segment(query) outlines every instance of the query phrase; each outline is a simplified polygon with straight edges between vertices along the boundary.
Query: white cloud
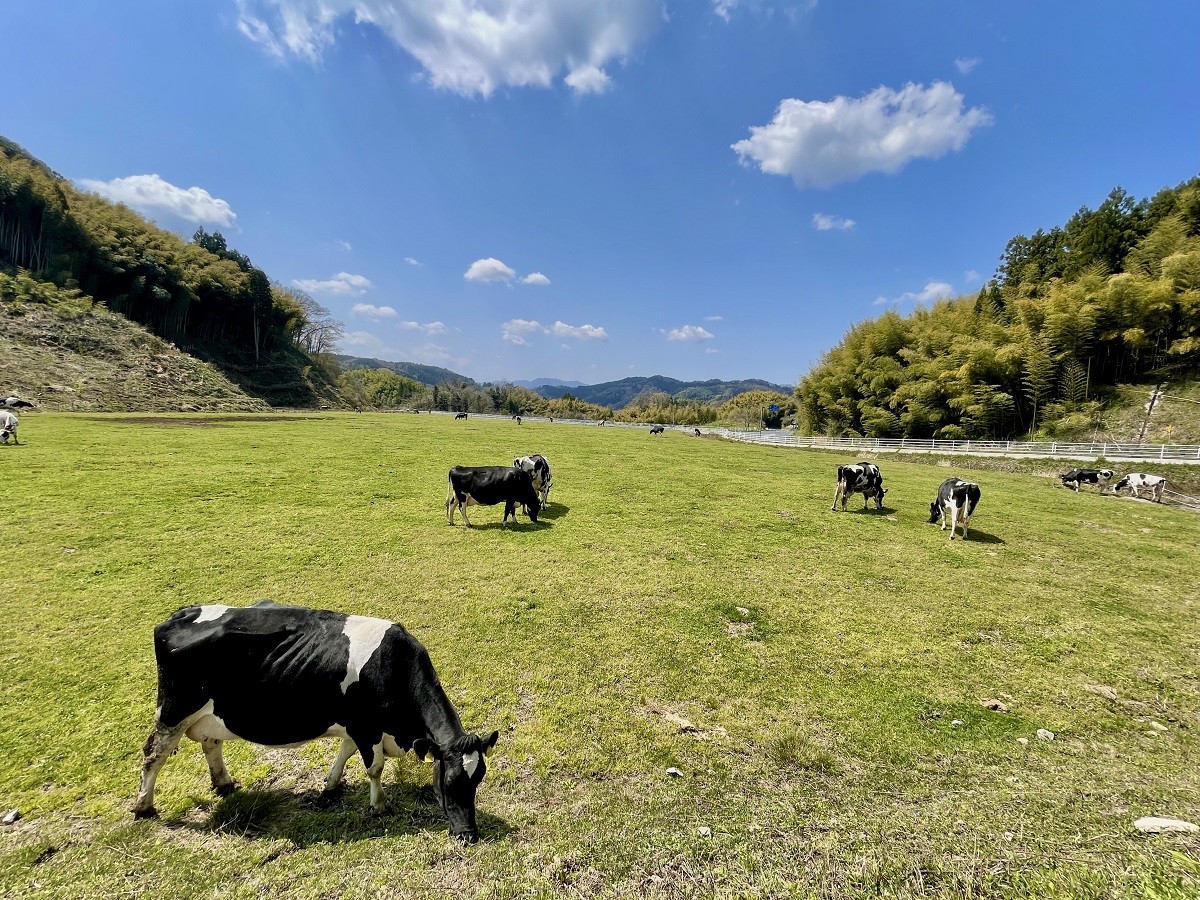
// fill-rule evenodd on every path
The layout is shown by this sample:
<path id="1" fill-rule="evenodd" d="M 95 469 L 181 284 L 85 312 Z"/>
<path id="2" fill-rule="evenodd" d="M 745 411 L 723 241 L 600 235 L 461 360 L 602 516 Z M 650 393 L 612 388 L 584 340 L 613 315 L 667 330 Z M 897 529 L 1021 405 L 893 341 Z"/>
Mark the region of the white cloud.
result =
<path id="1" fill-rule="evenodd" d="M 705 316 L 704 319 L 706 321 L 712 321 L 714 322 L 719 321 L 723 321 L 724 317 L 720 315 L 713 315 L 709 316 Z"/>
<path id="2" fill-rule="evenodd" d="M 874 301 L 874 305 L 881 305 L 889 303 L 904 304 L 928 304 L 953 295 L 953 287 L 948 283 L 929 281 L 920 292 L 906 292 L 893 301 L 888 298 L 881 296 Z"/>
<path id="3" fill-rule="evenodd" d="M 315 63 L 335 40 L 342 24 L 372 25 L 420 63 L 430 84 L 466 95 L 488 96 L 500 87 L 549 86 L 564 72 L 566 84 L 578 93 L 594 93 L 609 86 L 605 65 L 625 60 L 665 19 L 663 0 L 538 0 L 264 0 L 238 0 L 240 32 L 279 59 L 295 56 Z"/>
<path id="4" fill-rule="evenodd" d="M 475 260 L 464 274 L 464 278 L 469 281 L 488 282 L 509 282 L 516 277 L 516 271 L 498 260 L 493 258 Z"/>
<path id="5" fill-rule="evenodd" d="M 440 321 L 436 321 L 428 323 L 421 323 L 414 321 L 403 321 L 399 323 L 400 327 L 411 330 L 418 330 L 427 335 L 443 334 L 448 332 L 447 326 Z"/>
<path id="6" fill-rule="evenodd" d="M 236 221 L 236 214 L 225 200 L 216 198 L 200 187 L 180 188 L 166 181 L 156 174 L 115 178 L 107 182 L 83 178 L 79 183 L 83 188 L 118 203 L 122 203 L 137 211 L 149 214 L 167 213 L 196 224 L 232 227 Z"/>
<path id="7" fill-rule="evenodd" d="M 960 58 L 955 58 L 955 65 L 959 72 L 965 75 L 970 73 L 981 61 L 979 58 Z"/>
<path id="8" fill-rule="evenodd" d="M 502 339 L 517 345 L 528 345 L 527 335 L 544 331 L 539 322 L 520 319 L 514 319 L 502 324 Z"/>
<path id="9" fill-rule="evenodd" d="M 588 65 L 573 70 L 564 78 L 564 82 L 579 94 L 593 93 L 598 94 L 607 91 L 611 85 L 611 77 L 602 69 L 593 65 Z"/>
<path id="10" fill-rule="evenodd" d="M 359 355 L 383 359 L 396 358 L 400 355 L 398 351 L 387 344 L 371 332 L 360 331 L 346 333 L 341 339 L 338 349 L 344 352 L 351 351 L 357 351 L 348 355 Z"/>
<path id="11" fill-rule="evenodd" d="M 410 265 L 416 267 L 422 267 L 425 265 L 413 257 L 405 257 L 404 261 Z"/>
<path id="12" fill-rule="evenodd" d="M 716 354 L 720 353 L 720 350 L 710 347 L 704 349 L 705 354 Z"/>
<path id="13" fill-rule="evenodd" d="M 549 278 L 540 272 L 535 272 L 526 276 L 522 279 L 522 283 L 532 285 L 538 285 L 543 286 L 548 285 L 551 283 Z"/>
<path id="14" fill-rule="evenodd" d="M 608 336 L 605 328 L 586 324 L 579 326 L 572 326 L 557 320 L 547 331 L 558 337 L 569 337 L 588 340 L 607 340 Z"/>
<path id="15" fill-rule="evenodd" d="M 371 281 L 362 275 L 341 272 L 324 281 L 312 279 L 293 279 L 292 284 L 304 291 L 311 294 L 323 293 L 339 295 L 351 295 L 362 294 L 373 286 Z"/>
<path id="16" fill-rule="evenodd" d="M 363 314 L 374 318 L 389 317 L 393 317 L 397 316 L 396 310 L 389 306 L 376 306 L 371 304 L 359 303 L 352 307 L 352 312 Z"/>
<path id="17" fill-rule="evenodd" d="M 981 107 L 963 110 L 963 98 L 950 83 L 934 82 L 930 87 L 909 83 L 898 92 L 882 86 L 858 99 L 839 96 L 828 102 L 784 99 L 770 124 L 750 127 L 751 137 L 731 145 L 744 165 L 757 164 L 763 173 L 790 176 L 797 186 L 828 187 L 872 172 L 895 173 L 917 157 L 935 159 L 963 147 L 975 129 L 992 123 L 991 113 Z"/>
<path id="18" fill-rule="evenodd" d="M 673 329 L 666 333 L 668 341 L 683 341 L 694 342 L 714 339 L 714 335 L 701 326 L 696 326 L 688 324 L 676 329 Z"/>
<path id="19" fill-rule="evenodd" d="M 579 340 L 607 340 L 608 336 L 605 328 L 588 324 L 573 326 L 557 320 L 552 326 L 545 326 L 535 320 L 513 319 L 502 324 L 501 339 L 517 345 L 530 345 L 528 337 L 535 334 L 545 334 L 560 338 L 571 338 Z"/>
<path id="20" fill-rule="evenodd" d="M 821 231 L 836 230 L 849 230 L 854 228 L 856 224 L 855 220 L 818 213 L 814 213 L 813 218 L 813 227 L 817 230 Z"/>
<path id="21" fill-rule="evenodd" d="M 352 246 L 349 242 L 342 240 L 337 240 L 336 243 L 343 248 L 346 252 L 352 252 Z"/>
<path id="22" fill-rule="evenodd" d="M 973 283 L 981 280 L 980 274 L 974 270 L 969 270 L 964 273 L 964 281 L 968 283 Z"/>

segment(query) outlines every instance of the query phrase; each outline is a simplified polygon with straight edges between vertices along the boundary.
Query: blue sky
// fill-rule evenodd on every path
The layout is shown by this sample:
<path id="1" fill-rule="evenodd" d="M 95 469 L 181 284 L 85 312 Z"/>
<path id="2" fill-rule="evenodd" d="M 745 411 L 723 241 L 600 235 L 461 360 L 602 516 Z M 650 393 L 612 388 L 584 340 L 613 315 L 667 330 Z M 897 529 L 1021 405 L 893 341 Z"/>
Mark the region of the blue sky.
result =
<path id="1" fill-rule="evenodd" d="M 1081 205 L 1096 207 L 1117 184 L 1139 198 L 1200 173 L 1200 5 L 1193 3 L 923 3 L 756 0 L 247 0 L 47 3 L 6 0 L 0 72 L 0 131 L 82 187 L 119 199 L 180 234 L 217 229 L 275 280 L 307 290 L 346 325 L 345 353 L 443 365 L 483 381 L 552 376 L 591 383 L 653 373 L 686 379 L 759 377 L 791 385 L 858 320 L 977 289 L 994 271 L 1007 239 L 1064 223 Z"/>

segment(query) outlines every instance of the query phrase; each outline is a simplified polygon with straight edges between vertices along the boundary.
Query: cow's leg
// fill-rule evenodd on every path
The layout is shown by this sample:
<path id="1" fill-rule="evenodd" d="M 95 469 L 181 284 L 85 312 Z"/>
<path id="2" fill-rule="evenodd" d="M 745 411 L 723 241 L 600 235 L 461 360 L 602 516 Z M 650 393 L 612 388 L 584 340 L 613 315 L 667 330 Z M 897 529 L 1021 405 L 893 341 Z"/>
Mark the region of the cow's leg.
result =
<path id="1" fill-rule="evenodd" d="M 841 482 L 839 480 L 835 493 L 831 507 L 831 511 L 836 511 L 838 499 L 843 496 L 843 487 Z M 844 505 L 844 499 L 843 501 L 843 507 Z"/>
<path id="2" fill-rule="evenodd" d="M 461 516 L 467 528 L 472 528 L 473 527 L 467 516 L 466 510 L 468 505 L 470 505 L 470 495 L 466 495 L 458 501 L 458 511 Z"/>
<path id="3" fill-rule="evenodd" d="M 454 509 L 457 502 L 452 493 L 446 500 L 446 512 L 449 525 L 454 525 Z"/>
<path id="4" fill-rule="evenodd" d="M 340 747 L 326 780 L 324 790 L 328 792 L 334 790 L 342 779 L 346 763 L 356 750 L 356 745 L 350 737 L 342 737 Z"/>
<path id="5" fill-rule="evenodd" d="M 223 757 L 223 741 L 215 738 L 210 738 L 200 741 L 208 764 L 213 788 L 219 796 L 227 796 L 236 789 L 236 784 L 228 772 Z"/>
<path id="6" fill-rule="evenodd" d="M 970 515 L 967 511 L 967 507 L 964 507 L 963 512 L 964 513 L 962 521 L 962 538 L 964 542 L 967 540 Z"/>
<path id="7" fill-rule="evenodd" d="M 156 778 L 166 759 L 174 753 L 189 724 L 186 720 L 173 727 L 164 726 L 160 721 L 156 720 L 155 725 L 150 732 L 143 746 L 143 763 L 140 781 L 139 792 L 132 810 L 135 816 L 139 818 L 156 816 L 157 812 L 153 804 Z"/>
<path id="8" fill-rule="evenodd" d="M 955 529 L 957 525 L 958 515 L 958 508 L 952 499 L 948 507 L 950 526 L 950 533 L 949 540 L 953 541 L 955 534 Z"/>

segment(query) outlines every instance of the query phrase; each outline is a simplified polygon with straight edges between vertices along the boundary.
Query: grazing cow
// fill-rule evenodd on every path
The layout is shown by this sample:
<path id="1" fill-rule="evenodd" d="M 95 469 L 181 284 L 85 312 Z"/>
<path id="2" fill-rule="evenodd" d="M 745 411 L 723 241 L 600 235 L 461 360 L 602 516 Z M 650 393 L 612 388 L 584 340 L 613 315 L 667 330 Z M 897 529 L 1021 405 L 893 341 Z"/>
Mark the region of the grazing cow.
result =
<path id="1" fill-rule="evenodd" d="M 515 420 L 518 425 L 522 425 L 522 417 L 520 416 L 514 416 Z"/>
<path id="2" fill-rule="evenodd" d="M 528 473 L 535 491 L 539 494 L 540 507 L 544 510 L 548 505 L 548 494 L 552 484 L 551 469 L 545 457 L 539 454 L 515 458 L 513 462 L 514 467 Z"/>
<path id="3" fill-rule="evenodd" d="M 694 436 L 699 437 L 703 436 L 702 435 L 700 429 L 696 428 L 694 430 Z"/>
<path id="4" fill-rule="evenodd" d="M 650 435 L 662 434 L 665 430 L 664 426 L 658 425 L 650 427 Z"/>
<path id="5" fill-rule="evenodd" d="M 14 395 L 10 395 L 0 402 L 0 407 L 8 409 L 25 408 L 33 408 L 33 404 Z"/>
<path id="6" fill-rule="evenodd" d="M 449 484 L 446 508 L 449 525 L 453 525 L 455 508 L 459 511 L 467 527 L 472 527 L 465 512 L 468 505 L 493 505 L 499 503 L 505 503 L 502 524 L 504 528 L 510 515 L 516 520 L 515 507 L 521 504 L 532 521 L 536 523 L 541 504 L 529 473 L 519 468 L 498 466 L 476 467 L 455 466 L 449 472 Z"/>
<path id="7" fill-rule="evenodd" d="M 386 758 L 409 750 L 434 757 L 433 785 L 453 835 L 470 843 L 478 839 L 474 797 L 487 769 L 483 757 L 496 743 L 497 732 L 484 737 L 466 732 L 438 679 L 426 649 L 402 627 L 386 620 L 265 602 L 243 608 L 212 604 L 180 609 L 153 629 L 158 677 L 158 712 L 145 746 L 139 793 L 132 810 L 137 818 L 157 815 L 153 804 L 156 775 L 185 735 L 202 744 L 216 793 L 226 795 L 237 788 L 223 761 L 223 741 L 237 738 L 268 746 L 294 746 L 321 737 L 341 737 L 341 747 L 324 785 L 330 791 L 339 784 L 347 761 L 357 749 L 368 771 L 371 810 L 380 811 L 384 802 L 381 778 Z"/>
<path id="8" fill-rule="evenodd" d="M 882 509 L 882 500 L 887 491 L 882 485 L 882 476 L 877 466 L 871 462 L 863 461 L 853 465 L 839 466 L 837 472 L 837 485 L 831 510 L 836 510 L 839 497 L 844 512 L 849 496 L 855 493 L 862 493 L 864 498 L 864 509 L 868 509 L 868 500 L 874 497 L 878 511 Z"/>
<path id="9" fill-rule="evenodd" d="M 1063 486 L 1072 487 L 1077 493 L 1081 483 L 1095 484 L 1099 486 L 1101 494 L 1115 473 L 1113 470 L 1105 469 L 1095 469 L 1076 468 L 1060 476 Z"/>
<path id="10" fill-rule="evenodd" d="M 0 409 L 0 443 L 7 444 L 11 435 L 14 444 L 20 443 L 17 437 L 17 431 L 19 424 L 17 416 L 6 409 Z"/>
<path id="11" fill-rule="evenodd" d="M 1140 498 L 1140 491 L 1144 488 L 1149 490 L 1154 501 L 1161 503 L 1167 479 L 1161 476 L 1142 473 L 1130 473 L 1121 478 L 1113 487 L 1113 493 L 1117 493 L 1124 489 L 1128 488 L 1135 498 Z"/>
<path id="12" fill-rule="evenodd" d="M 455 415 L 455 420 L 464 419 L 468 419 L 468 414 L 464 412 L 460 412 Z"/>
<path id="13" fill-rule="evenodd" d="M 947 479 L 940 485 L 937 497 L 930 505 L 930 516 L 929 523 L 935 523 L 940 515 L 942 519 L 940 530 L 945 531 L 948 517 L 950 524 L 950 541 L 954 538 L 955 527 L 961 524 L 963 541 L 967 539 L 969 521 L 979 501 L 981 494 L 979 485 L 952 477 Z"/>

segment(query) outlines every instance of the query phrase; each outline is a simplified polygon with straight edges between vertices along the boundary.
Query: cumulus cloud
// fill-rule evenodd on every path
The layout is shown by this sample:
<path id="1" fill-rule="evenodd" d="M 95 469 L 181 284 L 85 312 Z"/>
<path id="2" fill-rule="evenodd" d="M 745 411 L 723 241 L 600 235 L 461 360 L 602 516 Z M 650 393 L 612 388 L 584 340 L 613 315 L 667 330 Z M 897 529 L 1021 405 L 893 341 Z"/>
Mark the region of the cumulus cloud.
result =
<path id="1" fill-rule="evenodd" d="M 882 86 L 858 99 L 839 96 L 830 101 L 782 100 L 770 124 L 750 127 L 751 137 L 731 145 L 744 165 L 757 165 L 763 173 L 790 176 L 798 187 L 828 187 L 872 172 L 895 173 L 916 158 L 938 159 L 950 151 L 960 151 L 975 130 L 992 122 L 991 114 L 981 106 L 964 110 L 964 98 L 949 83 L 935 82 L 927 88 L 911 82 L 898 91 Z"/>
<path id="2" fill-rule="evenodd" d="M 355 295 L 364 293 L 373 286 L 371 281 L 363 275 L 340 272 L 326 280 L 304 279 L 293 279 L 292 284 L 309 294 Z"/>
<path id="3" fill-rule="evenodd" d="M 371 304 L 359 303 L 352 307 L 352 312 L 363 314 L 374 318 L 391 317 L 397 316 L 396 310 L 389 306 L 376 306 Z"/>
<path id="4" fill-rule="evenodd" d="M 543 286 L 548 285 L 551 283 L 549 278 L 540 272 L 535 272 L 526 276 L 522 279 L 522 283 L 532 285 L 539 285 Z"/>
<path id="5" fill-rule="evenodd" d="M 821 231 L 836 230 L 849 230 L 854 228 L 856 224 L 855 220 L 818 213 L 814 213 L 813 220 L 813 227 L 817 230 Z"/>
<path id="6" fill-rule="evenodd" d="M 667 341 L 683 341 L 694 342 L 710 340 L 714 338 L 714 335 L 701 326 L 696 326 L 687 324 L 679 328 L 666 331 Z"/>
<path id="7" fill-rule="evenodd" d="M 115 178 L 107 182 L 90 179 L 82 179 L 79 184 L 85 189 L 149 215 L 167 213 L 196 224 L 231 227 L 235 224 L 236 215 L 225 200 L 214 197 L 201 187 L 180 188 L 166 181 L 156 174 L 149 174 Z"/>
<path id="8" fill-rule="evenodd" d="M 508 282 L 516 277 L 516 271 L 498 260 L 493 258 L 475 260 L 464 274 L 464 278 L 469 281 L 488 282 Z"/>
<path id="9" fill-rule="evenodd" d="M 955 66 L 961 74 L 968 74 L 982 61 L 978 58 L 960 58 L 955 59 Z"/>
<path id="10" fill-rule="evenodd" d="M 429 84 L 469 96 L 488 96 L 500 87 L 549 87 L 561 74 L 566 85 L 581 94 L 605 90 L 611 80 L 604 67 L 623 60 L 658 28 L 665 17 L 663 0 L 540 0 L 534 3 L 527 0 L 238 0 L 240 32 L 276 58 L 298 57 L 315 63 L 337 39 L 339 27 L 349 23 L 373 26 L 421 65 Z"/>
<path id="11" fill-rule="evenodd" d="M 953 295 L 953 287 L 949 284 L 941 282 L 929 281 L 920 292 L 906 292 L 894 301 L 886 297 L 879 297 L 874 301 L 874 305 L 881 305 L 889 303 L 904 304 L 928 304 Z"/>
<path id="12" fill-rule="evenodd" d="M 536 334 L 552 335 L 557 338 L 571 338 L 579 340 L 607 340 L 608 336 L 605 328 L 588 324 L 573 326 L 558 320 L 548 327 L 534 320 L 514 319 L 503 323 L 501 331 L 501 339 L 517 345 L 530 345 L 529 337 Z"/>

